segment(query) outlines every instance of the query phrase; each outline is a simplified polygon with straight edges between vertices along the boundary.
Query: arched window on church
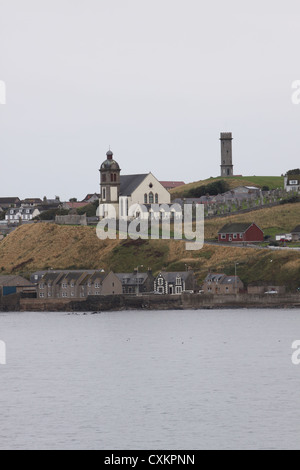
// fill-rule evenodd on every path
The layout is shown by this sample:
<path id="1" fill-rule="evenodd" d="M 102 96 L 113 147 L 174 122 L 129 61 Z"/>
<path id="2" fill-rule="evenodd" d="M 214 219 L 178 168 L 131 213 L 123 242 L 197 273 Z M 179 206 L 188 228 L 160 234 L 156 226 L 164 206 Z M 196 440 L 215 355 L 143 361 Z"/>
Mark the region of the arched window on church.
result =
<path id="1" fill-rule="evenodd" d="M 154 202 L 154 195 L 151 191 L 149 194 L 149 204 L 153 204 Z"/>
<path id="2" fill-rule="evenodd" d="M 158 194 L 156 192 L 155 197 L 155 203 L 158 204 L 159 198 Z"/>
<path id="3" fill-rule="evenodd" d="M 144 196 L 144 204 L 147 204 L 148 202 L 148 196 L 146 193 Z"/>
<path id="4" fill-rule="evenodd" d="M 111 173 L 110 177 L 111 175 L 111 182 L 115 181 L 114 180 L 114 175 Z"/>
<path id="5" fill-rule="evenodd" d="M 118 175 L 114 174 L 114 182 L 118 181 L 117 180 L 117 176 Z"/>

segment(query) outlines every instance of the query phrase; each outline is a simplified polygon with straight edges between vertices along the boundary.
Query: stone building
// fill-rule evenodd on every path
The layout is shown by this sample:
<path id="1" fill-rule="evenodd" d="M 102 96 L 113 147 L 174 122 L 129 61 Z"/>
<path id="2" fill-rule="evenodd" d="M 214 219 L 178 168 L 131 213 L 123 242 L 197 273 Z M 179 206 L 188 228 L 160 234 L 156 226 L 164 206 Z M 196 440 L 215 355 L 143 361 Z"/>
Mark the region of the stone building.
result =
<path id="1" fill-rule="evenodd" d="M 203 288 L 204 294 L 217 294 L 221 295 L 234 294 L 244 291 L 244 285 L 238 276 L 228 276 L 224 273 L 218 274 L 220 273 L 210 273 L 205 279 L 203 284 Z"/>
<path id="2" fill-rule="evenodd" d="M 220 142 L 221 140 L 221 175 L 222 177 L 226 177 L 233 176 L 233 170 L 232 149 L 232 133 L 221 133 Z"/>
<path id="3" fill-rule="evenodd" d="M 51 271 L 33 274 L 32 278 L 36 283 L 37 297 L 41 299 L 55 299 L 59 298 L 68 299 L 85 299 L 89 296 L 100 295 L 114 295 L 122 293 L 122 286 L 119 280 L 113 272 L 106 274 L 102 271 L 92 270 L 79 270 L 77 271 Z"/>

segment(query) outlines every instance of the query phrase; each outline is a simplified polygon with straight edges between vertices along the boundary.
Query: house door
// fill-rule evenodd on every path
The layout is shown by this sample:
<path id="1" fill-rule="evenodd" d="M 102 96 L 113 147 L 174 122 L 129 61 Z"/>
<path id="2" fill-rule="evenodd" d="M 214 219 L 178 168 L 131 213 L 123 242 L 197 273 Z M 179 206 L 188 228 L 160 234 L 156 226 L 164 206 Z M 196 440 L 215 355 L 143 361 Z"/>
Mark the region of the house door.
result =
<path id="1" fill-rule="evenodd" d="M 174 294 L 174 287 L 173 286 L 169 286 L 169 294 L 172 295 Z"/>

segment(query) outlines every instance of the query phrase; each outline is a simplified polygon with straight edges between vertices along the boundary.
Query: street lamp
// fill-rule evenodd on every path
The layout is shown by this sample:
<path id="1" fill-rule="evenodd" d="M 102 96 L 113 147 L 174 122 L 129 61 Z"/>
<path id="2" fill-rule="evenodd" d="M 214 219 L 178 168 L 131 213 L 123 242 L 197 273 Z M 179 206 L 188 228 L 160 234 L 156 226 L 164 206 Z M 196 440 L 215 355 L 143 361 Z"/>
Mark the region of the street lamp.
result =
<path id="1" fill-rule="evenodd" d="M 138 273 L 139 275 L 139 268 L 143 268 L 145 266 L 143 265 L 138 265 L 136 269 L 137 276 L 136 278 L 137 282 L 136 280 L 137 283 L 136 288 L 136 294 L 137 296 L 140 292 L 140 287 Z"/>
<path id="2" fill-rule="evenodd" d="M 240 264 L 237 262 L 235 262 L 235 293 L 237 296 L 237 266 Z"/>

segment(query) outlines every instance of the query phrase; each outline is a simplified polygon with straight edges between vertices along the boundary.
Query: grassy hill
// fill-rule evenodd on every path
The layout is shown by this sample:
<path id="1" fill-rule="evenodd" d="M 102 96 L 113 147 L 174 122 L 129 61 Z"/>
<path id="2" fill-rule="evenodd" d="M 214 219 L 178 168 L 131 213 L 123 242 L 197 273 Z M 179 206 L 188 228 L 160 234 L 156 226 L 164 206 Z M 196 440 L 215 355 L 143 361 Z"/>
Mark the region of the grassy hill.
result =
<path id="1" fill-rule="evenodd" d="M 212 219 L 205 222 L 205 239 L 211 239 L 215 238 L 218 232 L 226 223 L 235 222 L 255 222 L 259 227 L 263 229 L 265 235 L 269 235 L 273 237 L 277 234 L 282 233 L 287 233 L 294 229 L 298 225 L 300 224 L 300 203 L 281 205 L 271 208 L 267 208 L 240 215 L 233 215 L 228 217 Z"/>
<path id="2" fill-rule="evenodd" d="M 244 177 L 234 176 L 233 177 L 221 178 L 223 177 L 212 178 L 192 183 L 190 183 L 172 190 L 171 189 L 171 193 L 173 198 L 182 197 L 191 189 L 207 185 L 214 182 L 222 180 L 222 179 L 229 183 L 230 190 L 240 186 L 255 186 L 260 187 L 267 186 L 271 189 L 283 188 L 284 184 L 284 177 L 272 176 L 248 176 Z"/>
<path id="3" fill-rule="evenodd" d="M 26 226 L 22 226 L 8 236 L 0 244 L 0 273 L 18 273 L 28 276 L 36 270 L 49 268 L 58 269 L 112 269 L 117 272 L 131 271 L 138 265 L 144 264 L 145 269 L 150 266 L 155 274 L 162 268 L 173 271 L 185 270 L 187 265 L 191 266 L 195 271 L 199 280 L 203 280 L 209 270 L 233 274 L 235 261 L 239 263 L 238 272 L 244 282 L 263 280 L 275 284 L 287 284 L 292 290 L 300 286 L 300 253 L 292 251 L 275 252 L 245 248 L 224 247 L 207 245 L 199 252 L 185 252 L 185 244 L 180 241 L 167 241 L 155 240 L 151 241 L 113 240 L 100 241 L 97 237 L 93 227 L 68 227 L 46 224 L 32 224 Z M 292 224 L 297 208 L 299 214 L 299 204 L 280 208 L 286 210 L 286 218 L 282 220 L 283 212 L 279 212 L 272 215 L 261 214 L 258 219 L 263 227 L 276 223 Z M 214 235 L 218 226 L 223 224 L 224 220 L 218 219 L 207 224 L 207 231 Z M 236 216 L 235 220 L 243 216 Z"/>

